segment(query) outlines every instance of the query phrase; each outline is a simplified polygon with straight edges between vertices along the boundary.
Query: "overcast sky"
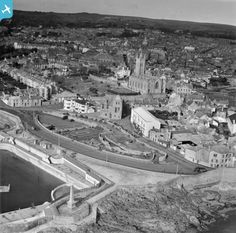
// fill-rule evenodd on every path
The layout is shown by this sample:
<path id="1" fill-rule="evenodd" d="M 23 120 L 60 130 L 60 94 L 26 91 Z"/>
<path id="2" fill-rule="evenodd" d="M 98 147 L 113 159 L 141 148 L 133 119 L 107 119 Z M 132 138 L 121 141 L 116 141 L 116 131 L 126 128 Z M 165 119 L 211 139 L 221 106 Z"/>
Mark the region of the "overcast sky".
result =
<path id="1" fill-rule="evenodd" d="M 14 0 L 14 8 L 19 10 L 42 11 L 48 11 L 72 13 L 83 12 L 109 14 L 135 16 L 163 19 L 172 19 L 193 21 L 202 22 L 210 22 L 227 24 L 236 25 L 236 0 Z"/>

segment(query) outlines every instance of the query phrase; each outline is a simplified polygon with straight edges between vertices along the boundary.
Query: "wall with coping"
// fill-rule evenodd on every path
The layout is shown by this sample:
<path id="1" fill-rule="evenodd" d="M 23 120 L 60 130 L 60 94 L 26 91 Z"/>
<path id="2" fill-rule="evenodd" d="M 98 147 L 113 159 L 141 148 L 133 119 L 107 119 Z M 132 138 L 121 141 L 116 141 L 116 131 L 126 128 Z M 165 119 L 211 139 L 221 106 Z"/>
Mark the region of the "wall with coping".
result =
<path id="1" fill-rule="evenodd" d="M 232 187 L 236 187 L 236 168 L 220 168 L 213 170 L 203 173 L 193 176 L 180 176 L 169 182 L 168 183 L 175 186 L 180 187 L 183 185 L 185 189 L 190 190 L 191 190 L 203 187 L 211 186 L 217 184 L 228 184 Z"/>
<path id="2" fill-rule="evenodd" d="M 15 145 L 0 143 L 0 150 L 7 150 L 17 155 L 21 158 L 29 162 L 45 171 L 50 174 L 56 177 L 64 182 L 68 183 L 72 183 L 77 189 L 87 188 L 89 186 L 81 182 L 75 178 L 61 171 L 55 167 L 51 166 L 51 165 L 44 162 L 39 158 L 37 158 L 34 156 L 29 153 L 31 152 L 26 151 L 23 149 Z"/>

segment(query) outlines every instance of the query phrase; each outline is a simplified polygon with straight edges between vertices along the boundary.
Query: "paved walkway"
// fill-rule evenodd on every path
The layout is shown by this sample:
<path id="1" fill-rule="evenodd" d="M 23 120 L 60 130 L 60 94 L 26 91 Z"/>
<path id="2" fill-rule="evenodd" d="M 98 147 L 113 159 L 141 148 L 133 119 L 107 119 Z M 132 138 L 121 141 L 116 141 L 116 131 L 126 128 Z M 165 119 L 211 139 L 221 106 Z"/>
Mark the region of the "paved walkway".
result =
<path id="1" fill-rule="evenodd" d="M 90 167 L 95 171 L 113 182 L 118 185 L 138 185 L 155 184 L 162 181 L 167 181 L 176 177 L 178 176 L 175 174 L 169 174 L 156 172 L 146 171 L 115 164 L 91 158 L 88 157 L 81 154 L 77 154 L 76 157 L 78 160 Z"/>

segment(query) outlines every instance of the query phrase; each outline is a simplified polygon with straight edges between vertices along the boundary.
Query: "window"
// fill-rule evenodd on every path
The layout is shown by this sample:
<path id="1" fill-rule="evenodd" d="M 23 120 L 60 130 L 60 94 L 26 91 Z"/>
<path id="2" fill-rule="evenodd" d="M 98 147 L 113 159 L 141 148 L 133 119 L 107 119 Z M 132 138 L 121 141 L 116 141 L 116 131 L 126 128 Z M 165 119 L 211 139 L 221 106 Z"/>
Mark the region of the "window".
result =
<path id="1" fill-rule="evenodd" d="M 157 81 L 155 84 L 155 89 L 158 89 L 159 87 L 159 83 Z"/>

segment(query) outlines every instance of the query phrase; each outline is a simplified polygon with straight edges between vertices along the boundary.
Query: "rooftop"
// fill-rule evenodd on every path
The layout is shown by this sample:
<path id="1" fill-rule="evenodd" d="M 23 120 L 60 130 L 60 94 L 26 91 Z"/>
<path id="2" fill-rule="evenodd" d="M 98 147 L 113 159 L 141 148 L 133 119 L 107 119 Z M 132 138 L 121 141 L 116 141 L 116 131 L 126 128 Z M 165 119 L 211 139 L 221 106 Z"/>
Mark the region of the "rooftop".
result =
<path id="1" fill-rule="evenodd" d="M 229 118 L 231 122 L 235 121 L 236 123 L 236 113 L 235 113 L 231 115 L 230 114 Z"/>
<path id="2" fill-rule="evenodd" d="M 142 107 L 136 107 L 138 108 L 134 108 L 133 111 L 134 111 L 140 115 L 144 120 L 145 118 L 145 121 L 149 122 L 156 121 L 158 120 L 161 124 L 165 124 L 165 121 L 162 120 L 157 118 L 144 108 Z"/>
<path id="3" fill-rule="evenodd" d="M 230 153 L 230 150 L 227 146 L 223 145 L 214 145 L 211 149 L 211 150 L 216 152 L 219 153 L 223 154 L 228 153 Z"/>

